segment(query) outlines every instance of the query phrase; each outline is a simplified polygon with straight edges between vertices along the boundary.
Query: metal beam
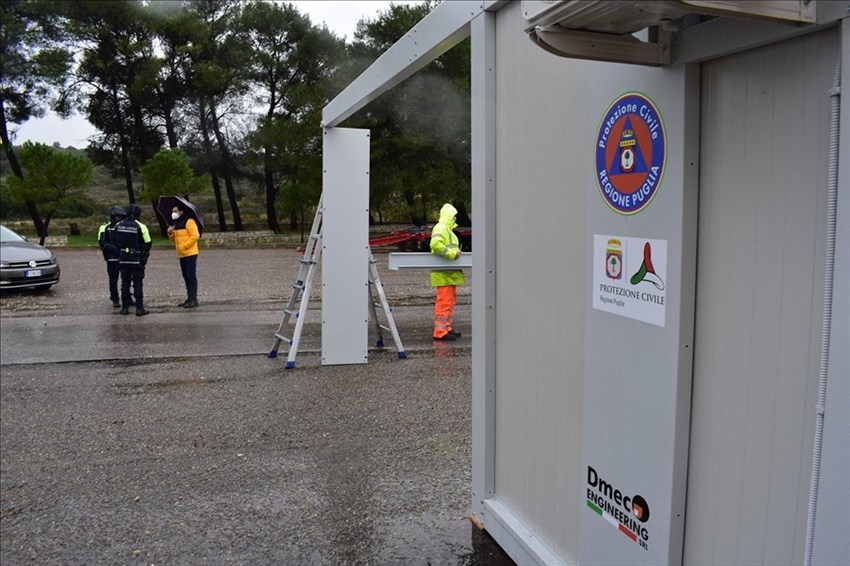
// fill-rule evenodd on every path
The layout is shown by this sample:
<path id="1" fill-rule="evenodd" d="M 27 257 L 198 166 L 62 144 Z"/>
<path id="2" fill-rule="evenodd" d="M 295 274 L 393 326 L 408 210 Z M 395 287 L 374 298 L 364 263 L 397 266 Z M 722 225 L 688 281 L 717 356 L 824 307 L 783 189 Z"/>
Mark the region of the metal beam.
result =
<path id="1" fill-rule="evenodd" d="M 448 270 L 466 268 L 472 268 L 472 253 L 463 253 L 455 260 L 449 260 L 431 253 L 424 252 L 396 252 L 389 254 L 389 269 L 395 271 L 401 269 L 419 269 Z"/>
<path id="2" fill-rule="evenodd" d="M 453 0 L 443 2 L 383 54 L 323 109 L 322 125 L 327 128 L 336 126 L 388 90 L 394 87 L 469 36 L 469 22 L 485 10 L 485 1 Z"/>

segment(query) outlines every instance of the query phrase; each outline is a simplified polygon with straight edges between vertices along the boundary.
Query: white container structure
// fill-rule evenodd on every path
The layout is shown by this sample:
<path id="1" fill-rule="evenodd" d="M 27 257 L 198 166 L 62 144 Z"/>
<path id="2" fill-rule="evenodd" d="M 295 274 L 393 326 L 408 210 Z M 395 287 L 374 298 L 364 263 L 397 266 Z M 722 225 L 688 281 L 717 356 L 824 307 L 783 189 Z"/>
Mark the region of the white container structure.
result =
<path id="1" fill-rule="evenodd" d="M 846 95 L 850 74 L 850 1 L 671 1 L 443 2 L 324 109 L 324 127 L 331 129 L 469 35 L 472 41 L 473 213 L 473 516 L 519 564 L 850 564 L 850 253 L 850 97 Z"/>

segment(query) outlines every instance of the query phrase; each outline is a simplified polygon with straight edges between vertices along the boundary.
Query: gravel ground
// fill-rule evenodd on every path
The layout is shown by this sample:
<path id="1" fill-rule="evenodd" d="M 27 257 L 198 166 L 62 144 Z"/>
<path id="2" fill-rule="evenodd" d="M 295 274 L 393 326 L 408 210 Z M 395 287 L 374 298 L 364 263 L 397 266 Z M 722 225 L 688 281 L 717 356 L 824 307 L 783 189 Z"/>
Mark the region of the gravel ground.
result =
<path id="1" fill-rule="evenodd" d="M 300 255 L 292 250 L 203 250 L 199 262 L 200 308 L 189 314 L 174 306 L 184 298 L 178 264 L 172 250 L 154 250 L 145 278 L 146 304 L 153 314 L 142 318 L 116 316 L 107 298 L 105 266 L 95 250 L 58 250 L 63 280 L 47 293 L 5 293 L 0 296 L 0 554 L 1 564 L 513 564 L 492 540 L 470 524 L 470 334 L 451 346 L 429 340 L 431 292 L 425 272 L 387 272 L 385 256 L 377 255 L 386 293 L 404 327 L 407 359 L 399 361 L 393 350 L 371 352 L 368 365 L 322 367 L 317 347 L 302 349 L 296 370 L 284 370 L 282 360 L 260 355 L 270 340 L 217 356 L 219 335 L 206 331 L 204 349 L 197 348 L 197 328 L 222 320 L 244 319 L 259 335 L 271 337 L 297 271 Z M 115 356 L 110 337 L 85 339 L 86 362 L 57 347 L 70 323 L 80 336 L 112 337 L 126 333 L 144 343 L 145 355 Z M 469 285 L 460 289 L 459 330 L 468 332 Z M 21 348 L 44 362 L 18 362 Z M 321 299 L 320 292 L 311 303 L 314 318 Z"/>

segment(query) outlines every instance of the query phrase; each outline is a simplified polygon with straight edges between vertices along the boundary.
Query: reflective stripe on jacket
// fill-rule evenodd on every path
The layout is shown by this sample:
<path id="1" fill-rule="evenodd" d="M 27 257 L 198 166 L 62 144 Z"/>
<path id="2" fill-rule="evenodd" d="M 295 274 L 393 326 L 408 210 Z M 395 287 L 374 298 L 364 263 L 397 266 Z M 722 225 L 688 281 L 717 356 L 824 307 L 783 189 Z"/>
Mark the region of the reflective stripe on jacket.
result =
<path id="1" fill-rule="evenodd" d="M 438 222 L 433 228 L 430 243 L 431 252 L 451 260 L 455 259 L 460 252 L 459 241 L 453 230 L 456 226 L 455 218 L 457 211 L 451 204 L 445 204 L 440 211 L 440 218 Z M 430 273 L 431 286 L 460 285 L 465 282 L 462 270 L 438 270 Z"/>
<path id="2" fill-rule="evenodd" d="M 119 249 L 114 245 L 115 237 L 114 235 L 117 222 L 109 222 L 100 226 L 98 233 L 98 243 L 105 260 L 116 262 L 118 261 Z"/>

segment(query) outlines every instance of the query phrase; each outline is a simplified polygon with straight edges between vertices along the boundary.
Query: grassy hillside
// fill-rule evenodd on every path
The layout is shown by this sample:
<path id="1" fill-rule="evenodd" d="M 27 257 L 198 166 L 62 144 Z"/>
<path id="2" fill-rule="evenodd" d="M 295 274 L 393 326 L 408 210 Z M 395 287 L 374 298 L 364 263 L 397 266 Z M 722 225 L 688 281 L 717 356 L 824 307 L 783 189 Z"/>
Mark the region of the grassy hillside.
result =
<path id="1" fill-rule="evenodd" d="M 108 211 L 113 206 L 124 207 L 130 202 L 124 179 L 113 177 L 105 167 L 96 165 L 92 182 L 84 198 L 58 211 L 51 221 L 48 230 L 49 235 L 70 235 L 72 225 L 76 225 L 82 236 L 95 236 L 100 225 L 108 219 Z M 30 216 L 24 205 L 13 200 L 8 193 L 8 184 L 4 180 L 12 172 L 4 151 L 0 152 L 0 221 L 11 228 L 27 235 L 35 234 Z M 255 189 L 238 187 L 237 192 L 243 225 L 247 229 L 266 229 L 264 205 Z M 208 222 L 208 230 L 218 230 L 217 216 L 214 197 L 210 188 L 206 193 L 193 197 L 193 201 L 199 206 Z M 142 220 L 157 232 L 157 221 L 152 205 L 147 202 L 138 202 L 143 210 Z M 86 151 L 69 146 L 64 148 L 54 143 L 54 150 L 85 156 Z M 232 215 L 228 206 L 224 214 L 229 226 L 232 230 Z M 143 181 L 137 178 L 133 184 L 138 187 Z"/>

